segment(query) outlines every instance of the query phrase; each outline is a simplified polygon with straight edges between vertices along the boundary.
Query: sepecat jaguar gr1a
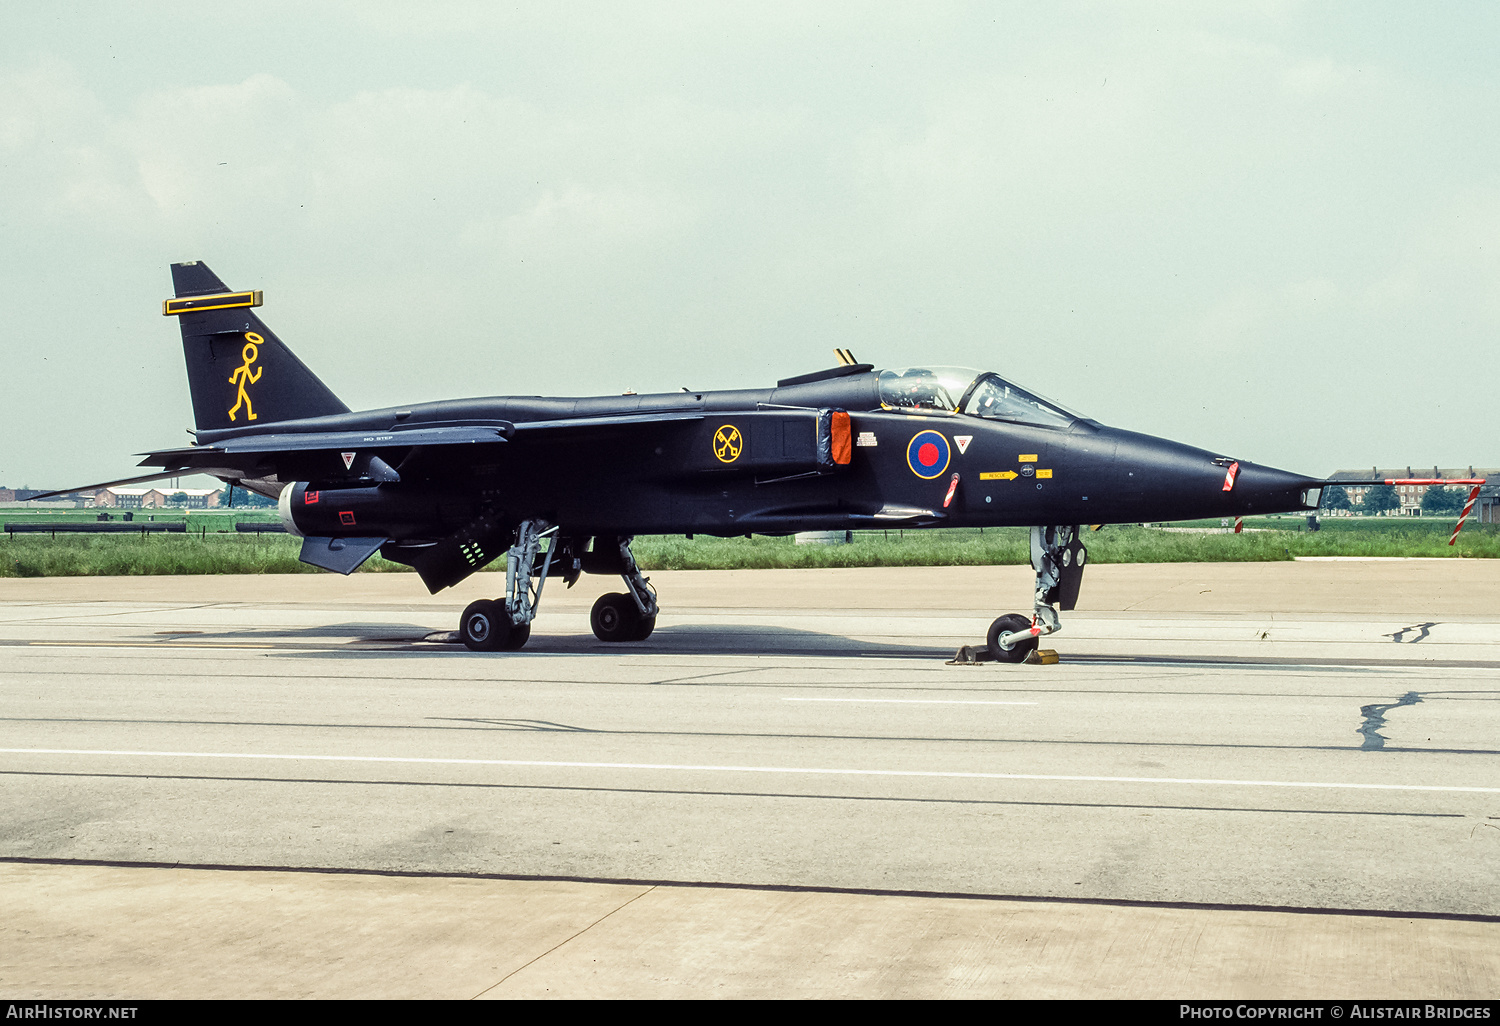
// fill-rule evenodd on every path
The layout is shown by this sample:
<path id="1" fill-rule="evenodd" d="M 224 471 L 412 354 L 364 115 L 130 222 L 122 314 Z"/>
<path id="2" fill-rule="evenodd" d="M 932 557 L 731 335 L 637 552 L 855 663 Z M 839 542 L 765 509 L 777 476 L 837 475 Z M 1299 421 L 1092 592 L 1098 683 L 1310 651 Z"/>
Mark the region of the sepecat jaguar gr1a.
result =
<path id="1" fill-rule="evenodd" d="M 128 483 L 203 472 L 277 500 L 286 529 L 302 538 L 301 561 L 348 575 L 375 553 L 413 567 L 432 593 L 455 584 L 499 558 L 505 558 L 504 595 L 469 605 L 458 627 L 464 643 L 474 650 L 515 650 L 526 644 L 546 581 L 588 573 L 621 575 L 625 591 L 600 597 L 591 618 L 594 634 L 607 643 L 645 639 L 656 625 L 658 598 L 631 553 L 632 537 L 643 534 L 744 535 L 883 528 L 1030 526 L 1036 583 L 1032 613 L 996 618 L 986 640 L 993 659 L 1018 662 L 1059 626 L 1058 609 L 1073 609 L 1088 556 L 1080 526 L 1317 510 L 1323 481 L 1096 422 L 1025 389 L 996 372 L 934 366 L 878 370 L 840 349 L 837 367 L 785 378 L 766 388 L 576 398 L 517 396 L 459 399 L 353 412 L 257 316 L 261 292 L 231 290 L 201 261 L 171 265 L 175 296 L 162 309 L 180 324 L 195 420 L 194 445 L 149 452 L 140 465 L 156 469 Z"/>

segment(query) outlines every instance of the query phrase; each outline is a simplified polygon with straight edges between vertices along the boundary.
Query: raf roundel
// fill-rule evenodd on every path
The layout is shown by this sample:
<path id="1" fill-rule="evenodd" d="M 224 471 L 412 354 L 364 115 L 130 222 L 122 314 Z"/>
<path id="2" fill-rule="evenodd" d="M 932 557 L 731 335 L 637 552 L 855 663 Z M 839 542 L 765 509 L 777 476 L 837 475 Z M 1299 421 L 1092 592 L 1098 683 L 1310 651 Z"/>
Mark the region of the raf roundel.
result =
<path id="1" fill-rule="evenodd" d="M 910 469 L 919 477 L 925 479 L 933 479 L 943 474 L 949 465 L 951 453 L 948 441 L 941 433 L 931 430 L 925 430 L 915 435 L 909 443 L 907 450 L 907 459 Z"/>

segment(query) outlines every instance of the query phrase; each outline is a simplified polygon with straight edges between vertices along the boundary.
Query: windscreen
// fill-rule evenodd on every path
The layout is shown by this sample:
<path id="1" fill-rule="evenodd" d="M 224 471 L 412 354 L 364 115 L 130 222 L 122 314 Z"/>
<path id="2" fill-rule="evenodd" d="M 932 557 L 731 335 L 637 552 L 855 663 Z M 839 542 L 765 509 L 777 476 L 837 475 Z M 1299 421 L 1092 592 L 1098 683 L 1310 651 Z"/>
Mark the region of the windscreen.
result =
<path id="1" fill-rule="evenodd" d="M 954 367 L 921 367 L 880 371 L 878 379 L 879 398 L 883 407 L 900 410 L 958 412 L 980 417 L 1056 427 L 1066 427 L 1078 418 L 1064 408 L 1023 389 L 993 373 Z"/>
<path id="2" fill-rule="evenodd" d="M 963 413 L 986 418 L 1020 422 L 1055 427 L 1066 427 L 1076 418 L 1061 408 L 1001 378 L 991 372 L 982 376 L 975 384 L 964 403 Z"/>

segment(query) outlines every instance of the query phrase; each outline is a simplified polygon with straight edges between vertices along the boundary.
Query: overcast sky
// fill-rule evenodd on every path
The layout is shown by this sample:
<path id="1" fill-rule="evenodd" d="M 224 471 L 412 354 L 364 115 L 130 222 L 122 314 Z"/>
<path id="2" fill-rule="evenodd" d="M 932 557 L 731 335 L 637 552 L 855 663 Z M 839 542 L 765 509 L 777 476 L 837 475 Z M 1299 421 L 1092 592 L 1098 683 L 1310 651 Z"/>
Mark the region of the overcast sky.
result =
<path id="1" fill-rule="evenodd" d="M 129 474 L 142 450 L 185 443 L 192 420 L 176 323 L 159 315 L 172 260 L 203 259 L 233 288 L 265 290 L 264 320 L 354 409 L 489 394 L 596 394 L 755 386 L 834 364 L 834 346 L 880 366 L 950 364 L 990 368 L 1099 420 L 1306 473 L 1365 466 L 1500 465 L 1494 398 L 1500 377 L 1500 5 L 1300 2 L 890 3 L 275 3 L 5 4 L 0 31 L 0 485 L 64 486 Z"/>

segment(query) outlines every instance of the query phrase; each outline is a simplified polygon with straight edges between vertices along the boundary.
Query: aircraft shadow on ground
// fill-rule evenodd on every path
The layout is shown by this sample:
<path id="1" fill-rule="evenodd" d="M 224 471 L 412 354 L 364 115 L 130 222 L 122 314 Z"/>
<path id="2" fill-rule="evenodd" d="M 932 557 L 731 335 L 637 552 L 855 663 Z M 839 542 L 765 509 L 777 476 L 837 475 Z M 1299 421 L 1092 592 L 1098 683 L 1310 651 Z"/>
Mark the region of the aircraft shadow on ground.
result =
<path id="1" fill-rule="evenodd" d="M 264 642 L 268 647 L 295 646 L 299 657 L 359 657 L 375 653 L 443 657 L 502 658 L 532 655 L 621 656 L 631 654 L 670 655 L 789 655 L 950 659 L 956 646 L 946 642 L 933 644 L 897 643 L 769 625 L 682 624 L 659 629 L 643 642 L 603 643 L 590 634 L 548 634 L 537 630 L 520 652 L 472 653 L 456 640 L 456 634 L 405 623 L 343 623 L 304 628 L 209 631 L 190 636 L 195 641 L 226 643 Z M 315 643 L 334 638 L 351 639 L 323 647 Z"/>
<path id="2" fill-rule="evenodd" d="M 181 643 L 204 642 L 205 650 L 220 645 L 258 644 L 301 658 L 363 658 L 373 655 L 401 654 L 406 657 L 500 659 L 542 655 L 617 657 L 636 655 L 866 657 L 949 661 L 960 643 L 982 647 L 982 637 L 968 640 L 949 638 L 934 643 L 894 642 L 771 625 L 745 624 L 677 624 L 659 629 L 643 642 L 603 643 L 590 634 L 535 632 L 520 652 L 472 653 L 457 641 L 456 633 L 403 622 L 349 622 L 301 628 L 264 628 L 178 632 L 152 640 Z M 1246 670 L 1282 671 L 1289 665 L 1335 668 L 1345 672 L 1377 672 L 1390 664 L 1382 659 L 1334 659 L 1303 656 L 1251 657 L 1241 656 L 1068 653 L 1064 637 L 1059 646 L 1067 663 L 1099 665 L 1233 665 Z M 997 664 L 984 662 L 977 665 L 994 668 Z"/>

